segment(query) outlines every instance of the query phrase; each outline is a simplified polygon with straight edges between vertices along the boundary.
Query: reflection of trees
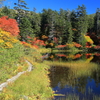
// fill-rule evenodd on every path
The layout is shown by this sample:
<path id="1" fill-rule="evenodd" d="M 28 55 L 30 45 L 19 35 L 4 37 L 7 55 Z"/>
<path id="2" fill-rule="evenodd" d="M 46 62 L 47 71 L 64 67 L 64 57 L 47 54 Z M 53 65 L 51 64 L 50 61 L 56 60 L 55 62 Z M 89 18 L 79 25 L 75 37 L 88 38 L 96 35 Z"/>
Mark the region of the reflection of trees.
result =
<path id="1" fill-rule="evenodd" d="M 71 53 L 67 52 L 59 52 L 61 53 L 57 52 L 59 53 L 53 53 L 49 54 L 48 60 L 59 61 L 73 61 L 84 60 L 85 61 L 99 63 L 100 65 L 100 53 L 93 54 L 91 53 L 83 53 L 83 54 L 80 52 L 73 54 L 70 52 Z M 53 55 L 53 58 L 51 58 L 51 55 Z"/>
<path id="2" fill-rule="evenodd" d="M 100 65 L 100 56 L 94 55 L 93 60 L 92 58 L 91 62 L 99 63 Z"/>
<path id="3" fill-rule="evenodd" d="M 60 82 L 62 86 L 61 86 L 63 88 L 66 85 L 66 79 L 68 76 L 69 75 L 69 72 L 68 71 L 69 71 L 69 68 L 66 67 L 55 66 L 51 67 L 51 69 L 50 69 L 50 80 L 51 80 L 51 87 L 54 87 L 57 86 L 58 83 Z M 64 82 L 65 81 L 65 82 Z M 65 84 L 64 84 L 65 83 Z"/>
<path id="4" fill-rule="evenodd" d="M 98 84 L 100 81 L 100 76 L 99 71 L 100 73 L 100 68 L 98 69 L 97 70 L 94 66 L 93 68 L 90 67 L 89 71 L 85 72 L 83 68 L 83 70 L 85 73 L 89 73 L 87 74 L 80 74 L 80 75 L 76 73 L 80 73 L 80 70 L 79 69 L 77 70 L 78 69 L 74 70 L 76 69 L 73 70 L 72 68 L 68 67 L 57 66 L 53 66 L 52 68 L 51 66 L 50 73 L 51 87 L 53 87 L 53 88 L 57 86 L 59 82 L 60 84 L 60 88 L 64 88 L 66 85 L 71 86 L 74 88 L 75 87 L 77 87 L 77 90 L 81 92 L 82 93 L 86 92 L 85 91 L 88 77 L 90 77 L 90 79 L 93 78 Z"/>

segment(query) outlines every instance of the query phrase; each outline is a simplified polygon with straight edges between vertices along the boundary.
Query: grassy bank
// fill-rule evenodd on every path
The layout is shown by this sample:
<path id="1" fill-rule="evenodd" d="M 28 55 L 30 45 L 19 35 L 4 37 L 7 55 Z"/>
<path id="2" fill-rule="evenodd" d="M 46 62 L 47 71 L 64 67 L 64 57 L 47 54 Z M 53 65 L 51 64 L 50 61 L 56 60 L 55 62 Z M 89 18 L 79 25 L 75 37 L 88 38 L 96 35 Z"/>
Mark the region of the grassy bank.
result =
<path id="1" fill-rule="evenodd" d="M 50 81 L 48 76 L 48 72 L 49 66 L 48 66 L 41 61 L 41 55 L 38 50 L 34 50 L 29 48 L 25 48 L 24 52 L 24 56 L 23 59 L 27 59 L 28 61 L 32 63 L 33 67 L 33 69 L 30 73 L 28 72 L 22 75 L 13 83 L 9 84 L 9 86 L 8 87 L 3 89 L 3 92 L 0 93 L 0 100 L 27 100 L 25 99 L 32 100 L 46 100 L 47 98 L 51 98 L 53 95 L 52 89 L 50 87 Z M 13 75 L 9 73 L 8 77 Z M 9 68 L 9 72 L 13 70 Z M 1 68 L 4 70 L 5 70 L 5 67 Z M 2 80 L 3 81 L 5 81 L 6 78 Z M 19 71 L 16 71 L 16 75 L 18 72 Z M 25 61 L 20 60 L 23 62 Z M 14 69 L 16 70 L 19 68 Z M 22 71 L 24 70 L 19 70 Z"/>
<path id="2" fill-rule="evenodd" d="M 34 63 L 34 68 L 32 72 L 23 74 L 20 78 L 13 83 L 12 84 L 8 84 L 10 85 L 2 91 L 4 92 L 0 94 L 0 100 L 27 100 L 24 98 L 27 98 L 29 100 L 46 100 L 48 98 L 53 96 L 53 94 L 52 89 L 48 86 L 50 86 L 50 82 L 48 76 L 48 71 L 47 71 L 49 67 L 46 65 L 42 63 Z"/>
<path id="3" fill-rule="evenodd" d="M 33 71 L 29 72 L 27 72 L 19 77 L 15 82 L 9 84 L 7 87 L 3 88 L 3 90 L 4 91 L 0 92 L 0 100 L 24 100 L 28 99 L 29 100 L 45 100 L 45 99 L 53 96 L 52 90 L 50 87 L 50 83 L 48 75 L 48 71 L 49 67 L 42 62 L 42 56 L 40 53 L 41 49 L 40 51 L 35 48 L 34 48 L 29 44 L 28 43 L 22 44 L 17 38 L 10 35 L 11 34 L 4 31 L 0 31 L 0 66 L 0 84 L 4 83 L 5 82 L 10 78 L 11 78 L 19 73 L 19 72 L 26 71 L 28 67 L 28 64 L 24 61 L 27 60 L 34 66 Z"/>

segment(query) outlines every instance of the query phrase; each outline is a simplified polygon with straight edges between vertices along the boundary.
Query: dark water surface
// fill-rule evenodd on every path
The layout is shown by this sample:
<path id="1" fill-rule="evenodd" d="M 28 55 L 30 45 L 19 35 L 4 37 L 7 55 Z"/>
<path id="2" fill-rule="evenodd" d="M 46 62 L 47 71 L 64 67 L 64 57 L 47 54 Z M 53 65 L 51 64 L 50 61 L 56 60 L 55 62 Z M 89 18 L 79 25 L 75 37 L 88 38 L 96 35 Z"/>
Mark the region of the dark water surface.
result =
<path id="1" fill-rule="evenodd" d="M 82 69 L 75 69 L 67 67 L 61 65 L 57 66 L 52 65 L 50 71 L 50 75 L 49 75 L 51 82 L 51 86 L 53 90 L 54 90 L 56 95 L 54 99 L 52 100 L 100 100 L 100 54 L 98 53 L 93 53 L 95 54 L 90 53 L 84 54 L 74 54 L 76 55 L 68 54 L 70 55 L 63 53 L 58 53 L 54 54 L 50 54 L 48 61 L 49 60 L 63 62 L 75 61 L 75 62 L 79 60 L 84 61 L 88 61 L 88 63 L 96 63 L 92 66 L 90 65 L 88 69 L 84 68 L 82 68 L 87 70 L 83 71 L 83 74 L 81 74 L 82 72 L 79 70 L 83 70 Z M 86 67 L 84 62 L 81 64 L 85 66 L 83 67 Z M 96 64 L 96 69 L 95 67 Z"/>

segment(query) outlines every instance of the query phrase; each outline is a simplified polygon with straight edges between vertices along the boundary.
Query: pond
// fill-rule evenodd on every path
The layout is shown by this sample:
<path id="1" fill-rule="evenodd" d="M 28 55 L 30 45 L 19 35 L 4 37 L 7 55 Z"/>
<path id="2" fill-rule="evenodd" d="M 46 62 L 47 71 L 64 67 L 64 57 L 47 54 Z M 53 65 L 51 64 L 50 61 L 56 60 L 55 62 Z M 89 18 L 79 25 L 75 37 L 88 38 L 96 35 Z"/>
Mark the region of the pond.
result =
<path id="1" fill-rule="evenodd" d="M 54 92 L 55 90 L 55 96 L 53 100 L 100 100 L 100 53 L 81 53 L 73 54 L 65 52 L 66 53 L 57 52 L 59 53 L 53 53 L 49 54 L 48 61 L 50 61 L 51 64 L 49 65 L 51 66 L 50 71 L 49 78 L 50 76 L 51 83 L 50 83 L 53 90 Z"/>

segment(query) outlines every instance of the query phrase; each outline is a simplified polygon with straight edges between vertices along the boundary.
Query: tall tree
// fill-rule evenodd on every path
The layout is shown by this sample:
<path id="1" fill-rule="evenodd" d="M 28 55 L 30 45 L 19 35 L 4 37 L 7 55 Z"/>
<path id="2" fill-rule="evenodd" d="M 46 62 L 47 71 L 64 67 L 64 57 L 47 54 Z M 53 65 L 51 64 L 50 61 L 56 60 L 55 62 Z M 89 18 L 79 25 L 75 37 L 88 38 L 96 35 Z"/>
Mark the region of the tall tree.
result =
<path id="1" fill-rule="evenodd" d="M 88 32 L 90 33 L 95 32 L 94 25 L 95 27 L 94 23 L 95 25 L 94 21 L 95 22 L 94 18 L 95 20 L 95 14 L 90 14 L 92 15 L 87 15 L 88 19 Z"/>
<path id="2" fill-rule="evenodd" d="M 97 8 L 96 14 L 95 17 L 95 22 L 94 26 L 96 34 L 98 35 L 96 36 L 100 36 L 100 8 Z"/>
<path id="3" fill-rule="evenodd" d="M 83 4 L 82 6 L 78 6 L 76 14 L 77 14 L 77 18 L 76 16 L 77 20 L 77 26 L 78 34 L 77 32 L 78 43 L 79 43 L 84 46 L 86 45 L 86 41 L 84 37 L 85 33 L 86 34 L 88 26 L 88 22 L 87 17 L 86 8 Z M 79 38 L 78 39 L 78 37 L 79 37 Z"/>
<path id="4" fill-rule="evenodd" d="M 22 19 L 21 17 L 20 28 L 20 36 L 21 36 L 20 40 L 23 41 L 27 41 L 27 37 L 30 36 L 34 37 L 33 36 L 33 32 L 32 25 L 28 18 L 27 17 L 23 17 Z"/>
<path id="5" fill-rule="evenodd" d="M 24 15 L 25 17 L 25 10 L 22 9 L 28 9 L 28 7 L 26 7 L 27 3 L 23 0 L 18 0 L 18 3 L 14 3 L 15 7 L 14 8 L 17 12 L 17 18 L 16 18 L 18 23 L 20 23 L 20 17 L 21 19 Z"/>
<path id="6" fill-rule="evenodd" d="M 41 21 L 41 17 L 40 14 L 33 11 L 29 13 L 28 12 L 27 16 L 29 19 L 32 25 L 33 33 L 37 36 L 41 35 L 39 34 L 40 32 Z"/>
<path id="7" fill-rule="evenodd" d="M 42 19 L 41 17 L 41 28 L 42 34 L 44 34 L 48 36 L 50 37 L 48 38 L 52 38 L 54 34 L 53 35 L 54 31 L 54 23 L 55 19 L 54 15 L 55 17 L 54 11 L 50 10 L 52 9 L 45 10 L 47 9 L 43 9 L 43 13 L 41 15 Z"/>
<path id="8" fill-rule="evenodd" d="M 67 41 L 69 44 L 73 42 L 73 36 L 72 25 L 71 20 L 72 16 L 71 18 L 72 14 L 72 12 L 68 10 L 66 14 L 67 20 L 66 18 L 67 22 L 67 35 L 68 33 L 67 37 L 68 35 L 68 40 Z"/>
<path id="9" fill-rule="evenodd" d="M 55 25 L 56 34 L 59 38 L 59 43 L 61 44 L 65 42 L 66 41 L 63 41 L 64 36 L 65 38 L 67 25 L 66 18 L 66 11 L 62 9 L 59 9 L 61 10 L 57 13 L 59 14 L 56 14 L 56 18 Z"/>

